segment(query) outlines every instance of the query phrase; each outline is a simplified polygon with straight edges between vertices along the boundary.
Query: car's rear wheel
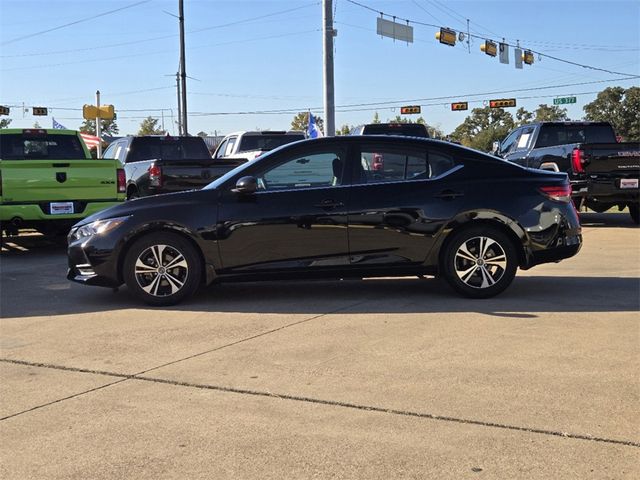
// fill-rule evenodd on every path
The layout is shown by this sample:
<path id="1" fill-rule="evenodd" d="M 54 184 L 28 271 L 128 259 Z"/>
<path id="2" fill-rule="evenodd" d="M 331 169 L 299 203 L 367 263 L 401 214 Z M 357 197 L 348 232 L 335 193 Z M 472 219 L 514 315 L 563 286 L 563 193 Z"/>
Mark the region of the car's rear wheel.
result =
<path id="1" fill-rule="evenodd" d="M 129 289 L 139 298 L 146 303 L 155 306 L 164 306 L 176 304 L 195 293 L 200 284 L 202 268 L 201 260 L 194 246 L 186 239 L 179 235 L 168 232 L 148 234 L 136 241 L 127 252 L 123 266 L 123 277 Z"/>
<path id="2" fill-rule="evenodd" d="M 518 258 L 516 249 L 511 239 L 504 233 L 498 229 L 490 226 L 478 226 L 464 229 L 454 234 L 444 250 L 442 267 L 445 280 L 459 293 L 470 298 L 486 298 L 494 296 L 506 289 L 514 279 L 518 265 Z"/>

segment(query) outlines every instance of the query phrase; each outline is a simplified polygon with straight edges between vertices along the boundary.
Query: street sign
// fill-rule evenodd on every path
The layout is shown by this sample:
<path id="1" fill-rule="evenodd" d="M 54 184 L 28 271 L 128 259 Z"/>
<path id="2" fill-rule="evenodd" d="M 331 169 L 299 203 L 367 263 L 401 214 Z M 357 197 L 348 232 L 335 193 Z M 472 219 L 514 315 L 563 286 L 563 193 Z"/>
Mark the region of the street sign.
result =
<path id="1" fill-rule="evenodd" d="M 519 48 L 515 48 L 514 50 L 514 54 L 515 68 L 518 69 L 523 69 L 523 53 L 521 49 Z"/>
<path id="2" fill-rule="evenodd" d="M 573 96 L 569 97 L 565 97 L 555 98 L 553 99 L 553 103 L 554 105 L 575 104 L 577 100 L 577 97 Z"/>
<path id="3" fill-rule="evenodd" d="M 377 34 L 383 36 L 389 37 L 397 40 L 404 41 L 408 43 L 413 43 L 413 27 L 378 17 L 377 20 Z"/>
<path id="4" fill-rule="evenodd" d="M 516 105 L 516 99 L 498 99 L 489 101 L 490 108 L 502 108 L 515 107 Z"/>
<path id="5" fill-rule="evenodd" d="M 47 108 L 43 107 L 33 107 L 32 110 L 32 114 L 35 116 L 46 116 L 48 115 L 48 111 Z"/>
<path id="6" fill-rule="evenodd" d="M 83 107 L 83 118 L 87 120 L 94 120 L 98 117 L 102 119 L 110 120 L 114 119 L 115 114 L 113 105 L 101 105 L 99 109 L 94 105 L 85 104 Z"/>
<path id="7" fill-rule="evenodd" d="M 508 44 L 504 43 L 500 43 L 499 46 L 499 55 L 500 63 L 505 64 L 509 64 L 509 48 Z"/>
<path id="8" fill-rule="evenodd" d="M 461 111 L 468 110 L 468 102 L 459 102 L 455 103 L 452 103 L 451 106 L 451 110 L 454 111 Z"/>
<path id="9" fill-rule="evenodd" d="M 5 106 L 0 106 L 0 115 L 9 115 L 10 113 L 10 108 Z"/>
<path id="10" fill-rule="evenodd" d="M 417 105 L 418 106 L 405 106 L 401 107 L 401 114 L 405 115 L 408 114 L 417 114 L 421 113 L 421 106 Z"/>

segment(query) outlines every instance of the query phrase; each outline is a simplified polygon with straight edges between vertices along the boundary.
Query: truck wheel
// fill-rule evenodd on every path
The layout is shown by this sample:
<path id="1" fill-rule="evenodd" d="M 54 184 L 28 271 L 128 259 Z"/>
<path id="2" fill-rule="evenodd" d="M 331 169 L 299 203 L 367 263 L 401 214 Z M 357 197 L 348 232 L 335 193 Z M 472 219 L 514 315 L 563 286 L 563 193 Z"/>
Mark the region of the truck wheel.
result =
<path id="1" fill-rule="evenodd" d="M 139 198 L 138 190 L 132 189 L 127 193 L 127 200 L 133 200 Z"/>
<path id="2" fill-rule="evenodd" d="M 196 250 L 188 240 L 179 235 L 169 232 L 149 233 L 136 241 L 127 252 L 123 266 L 123 277 L 129 289 L 140 299 L 147 304 L 157 306 L 166 306 L 176 304 L 195 293 L 200 284 L 202 268 L 201 260 Z"/>
<path id="3" fill-rule="evenodd" d="M 639 202 L 634 204 L 628 204 L 628 206 L 629 212 L 633 221 L 636 225 L 640 224 L 640 206 Z"/>
<path id="4" fill-rule="evenodd" d="M 471 298 L 486 298 L 494 296 L 506 289 L 514 279 L 518 265 L 518 258 L 516 249 L 512 241 L 507 235 L 496 228 L 484 226 L 476 226 L 454 233 L 444 252 L 442 266 L 445 279 L 458 293 Z"/>

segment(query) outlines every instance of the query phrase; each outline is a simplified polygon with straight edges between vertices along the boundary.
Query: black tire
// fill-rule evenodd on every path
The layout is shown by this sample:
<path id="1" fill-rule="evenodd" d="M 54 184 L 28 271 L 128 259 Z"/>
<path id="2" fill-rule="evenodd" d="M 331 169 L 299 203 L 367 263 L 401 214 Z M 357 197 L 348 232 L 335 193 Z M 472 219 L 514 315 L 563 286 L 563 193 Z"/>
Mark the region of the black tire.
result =
<path id="1" fill-rule="evenodd" d="M 193 245 L 186 239 L 180 235 L 169 232 L 154 232 L 146 235 L 135 242 L 127 252 L 123 266 L 123 277 L 129 289 L 142 301 L 152 306 L 165 306 L 177 304 L 195 293 L 201 283 L 202 265 L 201 259 Z"/>
<path id="2" fill-rule="evenodd" d="M 139 198 L 140 198 L 137 190 L 133 189 L 132 189 L 128 192 L 127 196 L 127 200 L 133 200 Z"/>
<path id="3" fill-rule="evenodd" d="M 465 228 L 455 233 L 446 246 L 442 254 L 442 262 L 441 267 L 445 278 L 454 290 L 464 296 L 472 298 L 489 298 L 502 292 L 513 282 L 518 266 L 518 256 L 514 243 L 505 233 L 494 227 L 484 225 Z M 482 249 L 484 245 L 484 255 L 480 255 Z"/>
<path id="4" fill-rule="evenodd" d="M 633 221 L 636 225 L 640 224 L 640 206 L 639 202 L 634 204 L 628 204 L 628 207 L 630 215 Z"/>

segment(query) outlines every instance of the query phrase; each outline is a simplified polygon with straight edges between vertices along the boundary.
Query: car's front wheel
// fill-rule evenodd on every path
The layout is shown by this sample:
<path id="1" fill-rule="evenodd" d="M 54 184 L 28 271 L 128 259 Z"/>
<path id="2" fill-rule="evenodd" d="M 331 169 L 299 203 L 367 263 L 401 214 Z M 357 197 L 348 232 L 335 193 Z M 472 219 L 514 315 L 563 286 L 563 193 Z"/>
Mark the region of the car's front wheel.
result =
<path id="1" fill-rule="evenodd" d="M 123 275 L 125 282 L 130 290 L 145 303 L 156 306 L 164 306 L 176 304 L 195 293 L 200 284 L 202 268 L 201 260 L 194 246 L 186 239 L 179 235 L 169 232 L 149 233 L 137 240 L 127 252 L 123 266 Z"/>
<path id="2" fill-rule="evenodd" d="M 445 279 L 458 293 L 471 298 L 487 298 L 499 294 L 509 286 L 514 279 L 518 265 L 518 258 L 516 249 L 511 239 L 504 233 L 496 228 L 484 226 L 477 226 L 464 229 L 454 234 L 448 243 L 443 254 L 442 268 Z"/>

